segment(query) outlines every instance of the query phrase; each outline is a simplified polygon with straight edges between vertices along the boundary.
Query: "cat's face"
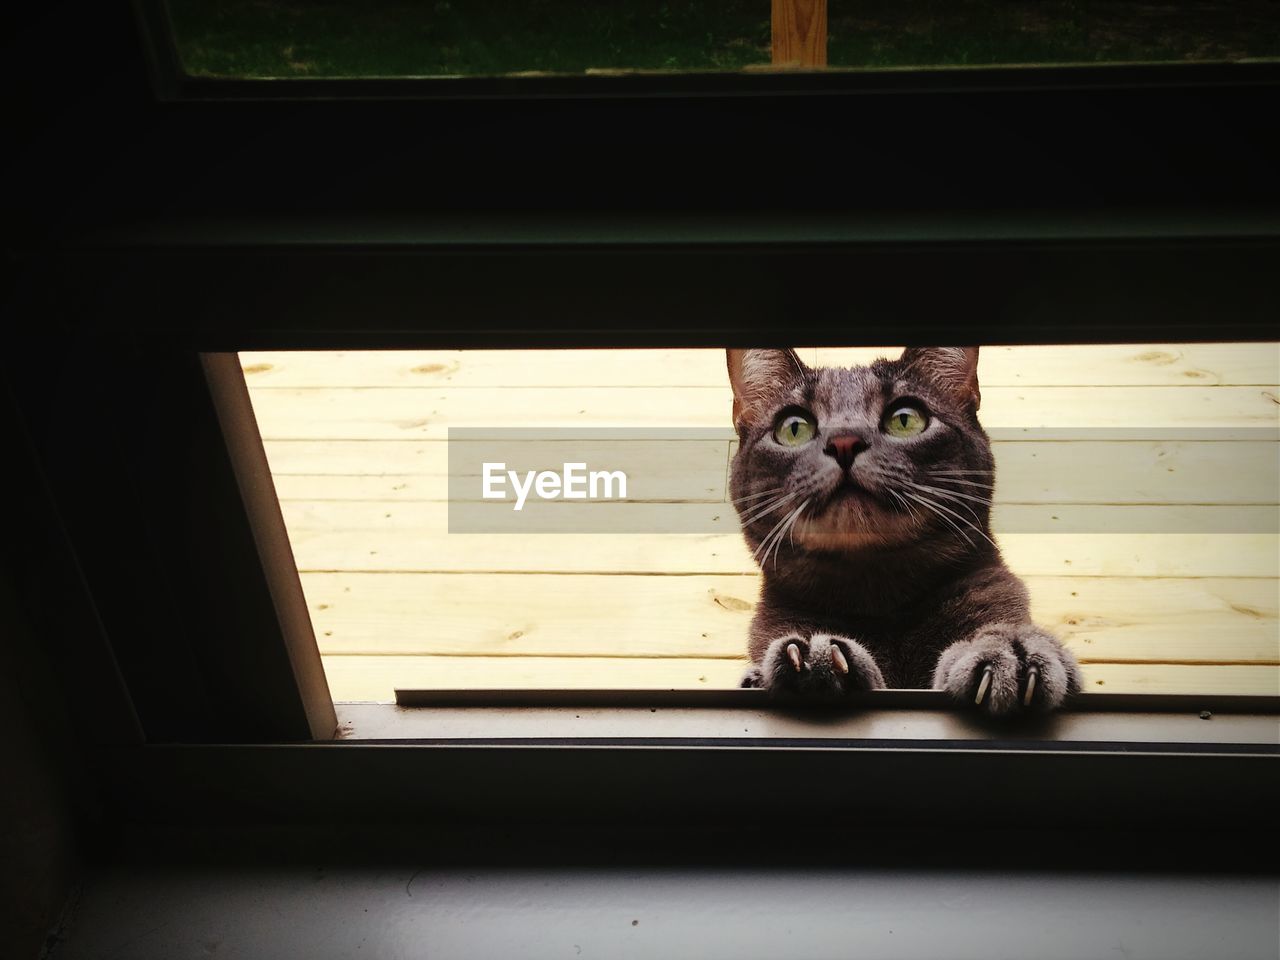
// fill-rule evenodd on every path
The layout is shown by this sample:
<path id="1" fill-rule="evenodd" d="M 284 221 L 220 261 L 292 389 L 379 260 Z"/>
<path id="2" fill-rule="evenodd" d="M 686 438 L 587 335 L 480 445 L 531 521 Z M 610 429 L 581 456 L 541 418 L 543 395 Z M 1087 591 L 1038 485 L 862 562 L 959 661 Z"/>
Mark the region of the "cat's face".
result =
<path id="1" fill-rule="evenodd" d="M 867 367 L 810 369 L 790 350 L 729 350 L 728 361 L 734 392 L 734 420 L 741 444 L 732 467 L 731 491 L 747 537 L 762 562 L 783 547 L 825 551 L 861 551 L 937 539 L 939 549 L 986 538 L 993 474 L 989 443 L 978 422 L 977 348 L 910 348 L 897 360 L 880 360 Z"/>

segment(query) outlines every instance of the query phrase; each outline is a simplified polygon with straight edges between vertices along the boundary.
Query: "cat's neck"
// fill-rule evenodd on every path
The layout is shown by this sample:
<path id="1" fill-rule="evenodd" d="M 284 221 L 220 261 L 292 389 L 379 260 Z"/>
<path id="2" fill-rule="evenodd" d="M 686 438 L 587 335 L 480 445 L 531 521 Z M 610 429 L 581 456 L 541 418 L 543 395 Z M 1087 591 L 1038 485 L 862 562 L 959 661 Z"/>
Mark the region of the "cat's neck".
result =
<path id="1" fill-rule="evenodd" d="M 995 547 L 988 542 L 969 543 L 931 541 L 898 546 L 841 551 L 817 551 L 789 546 L 768 562 L 763 574 L 765 595 L 775 603 L 807 609 L 842 610 L 855 607 L 862 615 L 893 616 L 917 605 L 924 599 L 982 569 L 1003 564 Z"/>

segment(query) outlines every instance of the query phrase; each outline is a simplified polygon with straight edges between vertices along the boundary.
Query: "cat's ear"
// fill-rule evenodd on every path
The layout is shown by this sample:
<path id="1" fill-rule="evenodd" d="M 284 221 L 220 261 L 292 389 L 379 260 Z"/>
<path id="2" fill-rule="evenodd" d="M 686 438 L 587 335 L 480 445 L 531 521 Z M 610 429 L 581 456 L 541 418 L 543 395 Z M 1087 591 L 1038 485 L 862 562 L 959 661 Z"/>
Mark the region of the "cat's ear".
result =
<path id="1" fill-rule="evenodd" d="M 793 349 L 727 349 L 728 372 L 733 391 L 733 421 L 735 428 L 757 403 L 778 392 L 805 375 L 807 369 Z"/>
<path id="2" fill-rule="evenodd" d="M 970 406 L 976 411 L 980 405 L 980 392 L 977 373 L 979 348 L 975 347 L 910 347 L 905 350 L 900 360 L 902 364 L 902 376 L 911 375 L 930 381 L 963 405 Z"/>

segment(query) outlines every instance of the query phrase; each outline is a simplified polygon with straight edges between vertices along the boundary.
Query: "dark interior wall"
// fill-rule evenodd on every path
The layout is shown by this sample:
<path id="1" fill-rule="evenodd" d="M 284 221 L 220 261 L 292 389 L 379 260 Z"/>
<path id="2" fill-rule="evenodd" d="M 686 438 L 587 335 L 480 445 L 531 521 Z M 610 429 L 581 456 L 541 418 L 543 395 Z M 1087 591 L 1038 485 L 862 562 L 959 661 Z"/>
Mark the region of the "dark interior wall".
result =
<path id="1" fill-rule="evenodd" d="M 68 738 L 59 696 L 41 649 L 43 640 L 32 630 L 20 606 L 9 568 L 0 568 L 0 701 L 3 706 L 3 732 L 0 741 L 0 865 L 0 956 L 35 957 L 62 911 L 77 876 L 76 827 L 74 788 L 76 758 Z"/>
<path id="2" fill-rule="evenodd" d="M 18 248 L 84 224 L 170 218 L 286 217 L 298 223 L 345 216 L 427 219 L 446 211 L 527 211 L 553 218 L 582 214 L 623 217 L 663 212 L 796 212 L 1051 209 L 1091 212 L 1136 208 L 1253 207 L 1280 199 L 1274 168 L 1274 124 L 1266 124 L 1271 88 L 1188 88 L 947 93 L 858 96 L 527 100 L 510 102 L 359 101 L 154 103 L 136 32 L 125 3 L 19 5 L 2 71 L 11 104 L 5 130 L 19 146 L 5 152 L 11 233 L 25 233 Z"/>
<path id="3" fill-rule="evenodd" d="M 792 100 L 709 99 L 685 102 L 154 104 L 128 4 L 18 4 L 8 11 L 0 73 L 8 102 L 0 211 L 6 312 L 11 323 L 0 360 L 58 364 L 57 352 L 24 352 L 22 303 L 9 297 L 30 255 L 62 242 L 83 227 L 156 218 L 285 217 L 305 228 L 312 218 L 391 216 L 428 220 L 441 213 L 530 211 L 554 219 L 577 211 L 604 217 L 668 210 L 695 218 L 701 211 L 879 211 L 1035 208 L 1113 212 L 1135 207 L 1172 210 L 1274 204 L 1280 197 L 1276 168 L 1274 98 L 1270 90 L 1119 91 L 1115 93 Z M 34 957 L 77 878 L 78 839 L 93 816 L 92 784 L 74 747 L 87 736 L 83 697 L 64 697 L 67 662 L 46 656 L 68 631 L 47 629 L 29 586 L 44 573 L 30 550 L 16 544 L 9 528 L 0 557 L 0 694 L 5 730 L 0 745 L 0 956 Z M 0 491 L 12 476 L 12 440 L 6 433 L 8 463 L 0 475 Z M 31 509 L 25 498 L 5 499 L 15 514 Z M 94 431 L 93 409 L 73 426 Z"/>
<path id="4" fill-rule="evenodd" d="M 64 690 L 54 668 L 48 624 L 39 625 L 30 584 L 55 578 L 28 535 L 55 536 L 33 511 L 27 449 L 14 429 L 4 365 L 24 353 L 23 324 L 29 317 L 16 290 L 22 273 L 15 263 L 29 251 L 40 250 L 65 219 L 74 170 L 94 164 L 91 145 L 100 133 L 91 119 L 121 88 L 109 80 L 95 93 L 85 79 L 95 71 L 91 49 L 98 49 L 97 60 L 111 56 L 110 38 L 123 36 L 100 29 L 113 18 L 124 23 L 124 4 L 104 4 L 78 28 L 76 4 L 27 4 L 5 10 L 0 28 L 0 77 L 8 106 L 7 145 L 0 163 L 6 182 L 0 215 L 3 257 L 0 261 L 0 307 L 5 333 L 0 352 L 0 430 L 4 437 L 0 465 L 0 492 L 7 506 L 4 530 L 0 537 L 0 708 L 3 718 L 0 740 L 0 958 L 35 958 L 64 910 L 79 875 L 78 839 L 89 790 L 74 743 Z M 80 141 L 79 157 L 73 164 L 72 144 Z M 60 50 L 52 37 L 62 37 L 66 45 Z"/>

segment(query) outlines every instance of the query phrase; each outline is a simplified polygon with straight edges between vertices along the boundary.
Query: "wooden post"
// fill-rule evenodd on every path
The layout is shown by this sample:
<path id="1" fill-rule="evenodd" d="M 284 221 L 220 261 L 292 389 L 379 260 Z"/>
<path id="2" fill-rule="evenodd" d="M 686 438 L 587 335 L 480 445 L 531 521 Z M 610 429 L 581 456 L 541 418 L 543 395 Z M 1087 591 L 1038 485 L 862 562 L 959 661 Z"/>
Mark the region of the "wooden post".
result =
<path id="1" fill-rule="evenodd" d="M 827 0 L 772 0 L 772 64 L 776 67 L 825 67 L 827 63 Z"/>

